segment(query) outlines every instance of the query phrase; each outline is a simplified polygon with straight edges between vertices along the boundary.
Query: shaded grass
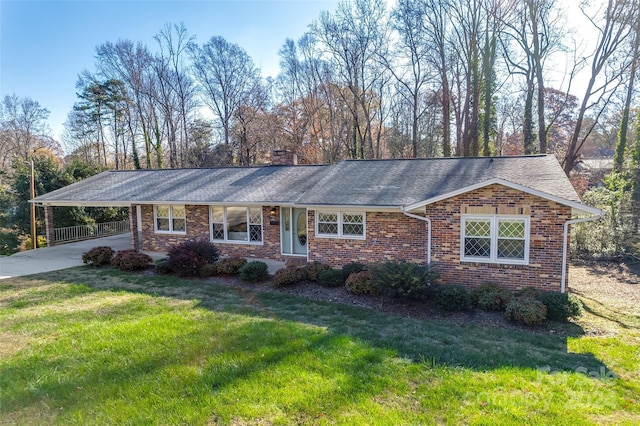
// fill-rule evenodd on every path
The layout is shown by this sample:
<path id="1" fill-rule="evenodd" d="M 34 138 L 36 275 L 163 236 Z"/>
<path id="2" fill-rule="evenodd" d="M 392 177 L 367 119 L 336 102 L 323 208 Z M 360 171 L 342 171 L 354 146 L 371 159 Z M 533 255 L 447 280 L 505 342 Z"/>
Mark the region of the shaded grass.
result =
<path id="1" fill-rule="evenodd" d="M 0 293 L 0 341 L 20 341 L 10 351 L 0 351 L 0 423 L 183 424 L 422 424 L 445 423 L 491 424 L 539 424 L 632 423 L 638 420 L 638 330 L 624 330 L 620 335 L 603 338 L 581 336 L 575 329 L 557 334 L 409 319 L 365 309 L 268 292 L 248 291 L 210 283 L 122 273 L 108 269 L 73 269 L 60 273 L 5 281 Z"/>

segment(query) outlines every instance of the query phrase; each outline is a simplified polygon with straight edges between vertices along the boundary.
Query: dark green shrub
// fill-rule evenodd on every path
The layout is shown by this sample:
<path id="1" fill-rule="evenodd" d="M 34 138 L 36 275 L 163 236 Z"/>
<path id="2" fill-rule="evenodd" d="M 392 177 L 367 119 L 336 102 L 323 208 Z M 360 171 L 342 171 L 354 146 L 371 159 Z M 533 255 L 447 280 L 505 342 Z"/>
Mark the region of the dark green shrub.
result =
<path id="1" fill-rule="evenodd" d="M 168 266 L 168 259 L 164 258 L 163 258 L 161 259 L 156 260 L 154 265 L 156 274 L 164 275 L 172 273 Z"/>
<path id="2" fill-rule="evenodd" d="M 217 271 L 219 274 L 234 275 L 238 274 L 240 270 L 243 266 L 247 264 L 247 260 L 245 258 L 235 257 L 221 259 L 217 264 Z"/>
<path id="3" fill-rule="evenodd" d="M 115 252 L 111 247 L 103 246 L 99 246 L 93 248 L 86 252 L 82 254 L 82 260 L 84 264 L 95 266 L 99 266 L 106 265 L 110 264 L 112 259 Z"/>
<path id="4" fill-rule="evenodd" d="M 537 299 L 540 295 L 540 291 L 535 288 L 531 287 L 526 287 L 516 291 L 514 294 L 514 297 L 521 297 Z"/>
<path id="5" fill-rule="evenodd" d="M 252 282 L 257 282 L 265 280 L 268 276 L 268 268 L 267 264 L 261 261 L 252 261 L 245 264 L 239 271 L 240 277 L 243 281 Z"/>
<path id="6" fill-rule="evenodd" d="M 466 288 L 459 285 L 440 285 L 435 293 L 435 305 L 441 309 L 448 311 L 459 311 L 468 310 L 471 306 L 471 298 Z"/>
<path id="7" fill-rule="evenodd" d="M 374 267 L 372 271 L 372 279 L 374 284 L 381 294 L 385 294 L 395 297 L 406 298 L 418 300 L 427 298 L 429 286 L 437 279 L 438 275 L 432 268 L 403 261 L 398 262 L 394 261 L 388 261 Z"/>
<path id="8" fill-rule="evenodd" d="M 123 271 L 135 271 L 149 268 L 153 262 L 153 259 L 148 255 L 133 249 L 128 250 L 124 250 L 116 252 L 115 255 L 111 261 L 111 265 Z"/>
<path id="9" fill-rule="evenodd" d="M 507 318 L 512 321 L 528 325 L 537 325 L 543 323 L 546 318 L 547 310 L 544 304 L 538 300 L 530 297 L 514 297 L 507 306 L 505 313 Z"/>
<path id="10" fill-rule="evenodd" d="M 167 256 L 169 269 L 179 276 L 198 276 L 201 268 L 206 264 L 213 264 L 219 259 L 219 250 L 214 244 L 207 240 L 201 239 L 187 241 L 170 247 Z"/>
<path id="11" fill-rule="evenodd" d="M 328 269 L 321 271 L 318 275 L 318 284 L 324 287 L 338 287 L 343 286 L 344 282 L 342 278 L 342 271 L 335 269 Z"/>
<path id="12" fill-rule="evenodd" d="M 366 265 L 356 262 L 350 262 L 352 263 L 345 264 L 342 268 L 341 273 L 342 271 L 342 279 L 345 283 L 347 279 L 352 273 L 359 272 L 363 271 L 367 269 Z"/>
<path id="13" fill-rule="evenodd" d="M 499 286 L 493 283 L 486 283 L 472 290 L 471 297 L 473 304 L 482 310 L 489 311 L 504 311 L 509 302 L 513 298 L 513 293 L 508 289 Z"/>
<path id="14" fill-rule="evenodd" d="M 218 265 L 216 264 L 204 264 L 200 269 L 199 273 L 200 277 L 206 278 L 210 277 L 215 276 L 218 274 Z"/>
<path id="15" fill-rule="evenodd" d="M 355 272 L 350 274 L 345 283 L 345 286 L 349 292 L 358 295 L 378 295 L 378 290 L 373 284 L 370 271 L 361 271 L 359 272 Z"/>
<path id="16" fill-rule="evenodd" d="M 284 287 L 292 285 L 300 282 L 300 275 L 297 267 L 293 266 L 294 267 L 288 267 L 277 270 L 274 276 L 274 285 L 280 287 Z"/>
<path id="17" fill-rule="evenodd" d="M 581 316 L 582 312 L 582 307 L 579 301 L 575 296 L 563 293 L 552 291 L 539 293 L 538 299 L 547 307 L 547 318 L 557 321 L 567 321 L 569 318 Z"/>
<path id="18" fill-rule="evenodd" d="M 300 268 L 302 270 L 306 280 L 313 281 L 317 281 L 319 273 L 324 270 L 331 269 L 329 265 L 319 262 L 315 261 L 305 265 Z"/>

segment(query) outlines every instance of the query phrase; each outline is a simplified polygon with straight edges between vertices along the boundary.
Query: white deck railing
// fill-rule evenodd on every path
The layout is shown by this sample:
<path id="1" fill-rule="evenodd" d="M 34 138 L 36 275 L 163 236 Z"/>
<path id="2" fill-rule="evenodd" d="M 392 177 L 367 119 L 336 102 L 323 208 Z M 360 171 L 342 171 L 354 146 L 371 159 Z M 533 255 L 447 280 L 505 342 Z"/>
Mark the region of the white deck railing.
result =
<path id="1" fill-rule="evenodd" d="M 123 220 L 123 221 L 100 223 L 89 225 L 83 225 L 58 228 L 54 228 L 54 239 L 55 243 L 61 243 L 77 241 L 125 233 L 130 231 L 129 220 Z"/>

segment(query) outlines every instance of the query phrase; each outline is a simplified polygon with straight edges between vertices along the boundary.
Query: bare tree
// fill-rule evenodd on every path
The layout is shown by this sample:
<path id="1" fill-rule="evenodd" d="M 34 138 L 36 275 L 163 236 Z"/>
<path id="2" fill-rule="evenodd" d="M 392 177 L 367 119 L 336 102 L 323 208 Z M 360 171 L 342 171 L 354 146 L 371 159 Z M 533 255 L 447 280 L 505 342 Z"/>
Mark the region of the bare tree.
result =
<path id="1" fill-rule="evenodd" d="M 385 24 L 385 6 L 383 0 L 357 0 L 353 2 L 340 2 L 334 15 L 324 11 L 318 20 L 312 24 L 312 31 L 322 45 L 336 74 L 337 84 L 344 84 L 348 90 L 343 92 L 346 96 L 342 100 L 350 108 L 352 117 L 352 130 L 350 148 L 352 158 L 369 158 L 375 155 L 374 142 L 374 120 L 380 119 L 380 104 L 382 100 L 375 95 L 387 80 L 378 57 L 386 54 L 388 39 Z"/>
<path id="2" fill-rule="evenodd" d="M 240 46 L 226 41 L 222 36 L 212 38 L 201 47 L 191 44 L 190 51 L 192 56 L 194 73 L 202 91 L 204 103 L 208 105 L 219 120 L 223 131 L 223 140 L 225 147 L 229 150 L 234 115 L 246 99 L 248 94 L 253 90 L 260 79 L 258 70 L 249 56 Z"/>
<path id="3" fill-rule="evenodd" d="M 49 110 L 43 107 L 36 101 L 27 97 L 21 98 L 14 94 L 5 96 L 0 106 L 0 128 L 2 132 L 0 136 L 1 157 L 0 162 L 1 169 L 7 170 L 14 160 L 20 158 L 27 160 L 37 148 L 54 149 L 53 142 L 48 136 L 48 127 L 46 121 L 49 116 Z"/>
<path id="4" fill-rule="evenodd" d="M 401 97 L 407 101 L 411 112 L 411 137 L 412 157 L 418 157 L 420 120 L 426 111 L 422 101 L 425 97 L 428 81 L 432 78 L 430 67 L 429 56 L 431 48 L 427 37 L 427 33 L 423 30 L 426 10 L 420 3 L 412 0 L 400 0 L 392 14 L 392 26 L 398 35 L 399 41 L 392 52 L 393 58 L 381 55 L 381 58 L 399 84 L 397 92 Z"/>
<path id="5" fill-rule="evenodd" d="M 630 116 L 630 109 L 632 100 L 634 96 L 634 86 L 636 75 L 638 71 L 638 64 L 640 61 L 640 19 L 636 19 L 635 23 L 631 23 L 634 27 L 634 32 L 631 47 L 632 54 L 626 92 L 622 114 L 622 116 L 614 160 L 614 169 L 619 172 L 622 171 L 625 155 L 627 148 L 628 131 Z M 634 0 L 633 2 L 635 11 L 640 10 L 640 1 Z"/>
<path id="6" fill-rule="evenodd" d="M 590 60 L 590 76 L 578 113 L 575 127 L 570 140 L 566 154 L 562 162 L 563 170 L 568 174 L 572 171 L 579 157 L 581 148 L 605 111 L 612 99 L 613 95 L 622 83 L 621 79 L 630 63 L 631 52 L 626 49 L 628 41 L 633 36 L 638 18 L 638 9 L 633 2 L 625 0 L 608 0 L 607 4 L 596 12 L 604 15 L 600 18 L 588 15 L 586 2 L 581 4 L 583 12 L 589 19 L 598 34 L 598 39 Z M 583 128 L 587 111 L 593 114 L 594 120 Z"/>

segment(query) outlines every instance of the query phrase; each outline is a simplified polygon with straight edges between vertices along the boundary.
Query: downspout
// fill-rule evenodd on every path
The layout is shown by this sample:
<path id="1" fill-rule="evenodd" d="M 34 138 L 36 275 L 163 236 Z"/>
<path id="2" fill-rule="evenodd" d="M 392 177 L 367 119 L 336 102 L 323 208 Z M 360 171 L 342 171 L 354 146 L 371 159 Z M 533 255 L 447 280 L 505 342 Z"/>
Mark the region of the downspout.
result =
<path id="1" fill-rule="evenodd" d="M 565 293 L 566 289 L 566 280 L 567 270 L 566 272 L 567 263 L 568 239 L 569 225 L 585 222 L 592 221 L 600 219 L 600 215 L 585 218 L 581 218 L 573 219 L 569 220 L 564 223 L 563 244 L 562 264 L 561 287 L 560 293 Z"/>
<path id="2" fill-rule="evenodd" d="M 427 244 L 427 265 L 430 266 L 431 264 L 431 222 L 430 218 L 417 215 L 409 213 L 403 210 L 402 209 L 402 213 L 406 216 L 409 217 L 423 221 L 426 221 L 428 225 Z"/>

